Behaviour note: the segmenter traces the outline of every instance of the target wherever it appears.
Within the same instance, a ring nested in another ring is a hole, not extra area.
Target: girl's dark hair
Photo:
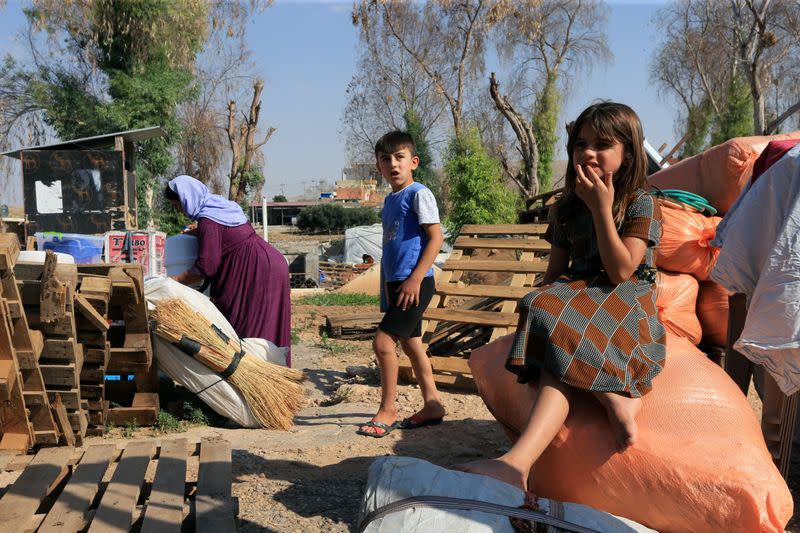
[[[619,170],[613,177],[614,197],[612,208],[615,223],[619,226],[623,220],[627,206],[634,199],[637,189],[646,189],[647,157],[644,148],[644,138],[641,123],[635,112],[628,105],[612,102],[600,102],[587,107],[573,123],[569,133],[567,145],[568,161],[565,178],[564,193],[554,206],[555,221],[562,226],[580,210],[585,209],[585,205],[575,193],[576,173],[573,160],[573,150],[583,127],[588,125],[601,140],[621,143],[623,148],[623,160]]]
[[[178,194],[169,187],[169,184],[167,184],[164,191],[164,197],[168,200],[175,200],[180,201],[180,198]]]

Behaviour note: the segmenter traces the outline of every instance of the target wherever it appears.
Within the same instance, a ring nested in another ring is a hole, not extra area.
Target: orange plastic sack
[[[721,284],[708,280],[699,283],[696,312],[702,328],[703,338],[708,344],[719,346],[726,346],[728,332],[729,292]]]
[[[576,390],[566,423],[531,471],[529,489],[539,496],[583,504],[633,520],[663,533],[725,533],[781,532],[793,514],[793,503],[790,491],[774,464],[763,439],[759,423],[748,401],[727,374],[688,341],[667,333],[667,353],[665,369],[654,379],[653,390],[644,397],[642,409],[638,416],[639,442],[621,454],[615,451],[614,439],[605,411],[590,393]],[[472,352],[469,363],[481,396],[489,409],[510,435],[518,435],[536,396],[536,387],[517,383],[516,376],[503,367],[513,338],[509,335]]]
[[[659,316],[666,330],[680,337],[684,337],[695,345],[700,343],[702,336],[702,329],[696,313],[698,289],[698,282],[692,275],[673,273],[658,270],[656,284],[656,303]]]
[[[681,189],[701,195],[713,206],[717,209],[720,216],[726,214],[750,178],[755,161],[770,141],[796,138],[800,138],[800,131],[790,133],[768,136],[759,136],[735,138],[652,174],[648,179],[649,183],[661,189]]]
[[[656,264],[658,268],[679,273],[691,274],[699,280],[707,280],[719,254],[719,249],[712,247],[709,242],[714,238],[717,226],[722,219],[718,217],[707,217],[700,213],[685,211],[679,208],[671,207],[662,203],[661,205],[663,230],[656,257]]]

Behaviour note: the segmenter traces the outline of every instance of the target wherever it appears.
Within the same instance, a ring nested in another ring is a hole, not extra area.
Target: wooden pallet
[[[85,450],[63,447],[42,449],[26,464],[19,462],[8,468],[25,468],[0,498],[0,521],[5,531],[37,531],[41,533],[114,532],[177,532],[193,529],[199,532],[227,533],[236,531],[237,501],[231,496],[232,480],[231,449],[229,442],[218,440],[204,440],[197,444],[188,444],[185,439],[162,441],[131,441],[122,450],[113,444],[92,445]],[[187,462],[199,459],[199,467],[196,481],[187,477]]]
[[[549,251],[550,245],[540,237],[547,228],[544,224],[520,225],[464,225],[454,243],[453,250],[436,281],[436,291],[424,315],[423,330],[423,342],[427,344],[434,372],[434,379],[438,385],[473,390],[474,386],[467,361],[471,349],[515,331],[518,319],[517,306],[519,299],[532,290],[547,268],[547,260],[541,256]],[[477,274],[511,273],[507,284],[468,284],[461,280]],[[413,370],[407,356],[400,359],[400,376],[413,381]],[[468,300],[457,305],[452,305],[456,298]],[[516,260],[507,259],[510,251]],[[473,259],[478,254],[487,258]],[[493,260],[493,254],[502,258]]]
[[[4,352],[3,368],[13,373],[20,389],[9,394],[10,405],[5,407],[3,415],[10,416],[10,420],[26,418],[31,431],[19,432],[11,445],[6,438],[6,445],[0,440],[0,448],[12,449],[22,453],[28,448],[23,446],[23,433],[28,433],[30,440],[29,444],[57,444],[62,434],[69,431],[60,429],[54,409],[61,411],[59,406],[52,408],[46,392],[44,377],[39,360],[43,347],[43,337],[41,333],[30,329],[24,309],[24,303],[15,278],[14,269],[19,253],[19,243],[15,234],[0,234],[0,315],[4,323],[0,331],[0,352]],[[11,411],[19,391],[22,395],[23,404],[21,413],[11,415]],[[4,378],[7,382],[8,374],[3,370]],[[5,435],[5,430],[0,428],[1,432]]]

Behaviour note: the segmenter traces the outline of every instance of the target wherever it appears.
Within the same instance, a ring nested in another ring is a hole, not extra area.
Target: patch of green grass
[[[138,428],[137,422],[135,418],[126,424],[121,430],[121,436],[127,439],[132,438],[135,432]]]
[[[116,427],[116,424],[113,422],[107,422],[105,425],[104,430],[104,434],[107,435],[113,431]]]
[[[327,306],[358,306],[371,305],[378,306],[380,302],[379,297],[360,293],[349,294],[333,292],[326,293],[304,297],[297,300],[296,303],[302,305]]]
[[[339,343],[330,340],[326,332],[321,332],[321,340],[315,345],[324,350],[328,351],[332,353],[340,353],[348,350],[349,347]]]
[[[182,432],[186,431],[185,424],[167,411],[161,410],[158,414],[155,422],[153,426],[153,431],[156,433],[167,433]]]
[[[191,402],[184,402],[182,407],[183,415],[183,419],[192,424],[205,425],[209,425],[209,419],[208,417],[201,407]]]
[[[300,341],[299,333],[301,330],[301,328],[291,328],[291,340],[292,344],[298,344]]]

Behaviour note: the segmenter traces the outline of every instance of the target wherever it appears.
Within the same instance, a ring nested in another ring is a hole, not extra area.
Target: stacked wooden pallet
[[[52,409],[46,390],[39,359],[43,349],[43,338],[40,332],[30,330],[23,304],[23,299],[16,282],[14,269],[19,253],[19,243],[15,234],[0,234],[0,432],[0,449],[24,452],[33,444],[57,444],[63,430],[69,436],[71,432],[65,420],[66,416],[63,406],[57,400]],[[62,422],[66,427],[59,429],[57,421]]]
[[[80,395],[80,379],[84,358],[83,348],[77,340],[76,315],[74,300],[77,283],[77,270],[75,265],[56,263],[56,256],[50,253],[44,264],[19,262],[15,267],[18,287],[22,295],[25,313],[31,327],[43,334],[43,348],[39,363],[46,390],[51,401],[61,401],[66,411],[69,425],[79,443],[86,434],[89,424],[87,403]]]
[[[15,481],[7,487],[0,499],[0,520],[5,531],[30,531],[68,533],[110,531],[191,531],[221,533],[236,532],[237,500],[231,496],[232,480],[231,448],[229,442],[218,440],[204,440],[197,444],[188,444],[185,439],[162,441],[131,441],[122,451],[113,444],[93,445],[84,451],[65,447],[42,449],[34,456],[25,456],[30,462],[9,463],[6,468],[12,471],[23,469]],[[196,480],[187,466],[188,458],[199,462]]]
[[[467,362],[472,349],[516,330],[518,318],[517,306],[519,299],[532,290],[546,270],[547,260],[541,256],[549,252],[550,245],[540,237],[547,228],[544,224],[521,225],[465,225],[455,241],[452,254],[445,263],[437,280],[436,292],[424,316],[427,322],[423,322],[423,341],[427,344],[437,384],[470,390],[475,388]],[[413,371],[407,357],[401,357],[400,365],[401,373],[406,379],[413,379]],[[503,282],[487,283],[481,280],[488,278],[499,278],[504,276],[508,278]],[[471,279],[479,282],[470,283]]]
[[[91,371],[82,375],[81,392],[90,402],[90,410],[98,420],[101,415],[107,423],[122,425],[133,423],[140,425],[151,425],[155,422],[159,409],[156,366],[152,364],[152,349],[141,265],[136,264],[102,264],[98,265],[78,265],[81,293],[102,316],[100,309],[104,309],[109,326],[105,333],[94,332],[83,337],[86,353],[91,361]],[[110,295],[105,299],[105,286],[96,280],[106,278],[110,285]],[[112,377],[116,380],[105,380],[106,376]],[[101,375],[104,381],[98,382]]]
[[[91,433],[97,433],[96,428],[105,428],[108,404],[103,395],[106,369],[110,359],[110,345],[107,339],[107,333],[109,329],[108,316],[108,308],[112,290],[112,282],[108,276],[79,275],[79,287],[74,300],[75,308],[79,311],[76,322],[77,338],[83,354],[83,363],[80,373],[80,391],[82,400],[86,402]]]
[[[324,277],[324,281],[320,284],[325,287],[338,287],[347,283],[355,278],[373,266],[373,264],[361,263],[352,264],[350,263],[338,263],[321,261],[318,266]]]

